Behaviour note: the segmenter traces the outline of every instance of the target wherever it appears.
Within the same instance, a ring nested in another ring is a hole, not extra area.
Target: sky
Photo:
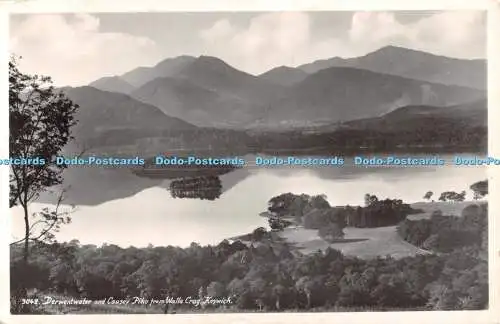
[[[234,13],[218,12],[196,13],[164,13],[48,14],[19,14],[10,16],[10,53],[22,56],[20,67],[23,72],[50,75],[56,86],[75,86],[84,85],[102,77],[122,74],[140,66],[152,66],[164,59],[181,55],[205,55],[216,56],[236,68],[252,74],[257,75],[278,66],[294,66],[336,56],[345,57],[361,56],[387,45],[400,46],[456,58],[486,58],[486,19],[483,11],[450,11],[428,12],[417,11],[367,12],[246,12]]]

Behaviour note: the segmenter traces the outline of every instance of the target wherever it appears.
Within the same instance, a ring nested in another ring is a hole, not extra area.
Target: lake
[[[473,183],[487,178],[485,167],[373,167],[369,168],[346,165],[342,167],[270,167],[247,167],[219,176],[223,186],[223,193],[220,198],[212,201],[206,200],[173,198],[167,190],[170,180],[155,180],[139,178],[129,172],[125,175],[121,174],[109,175],[109,171],[103,171],[96,168],[80,168],[66,178],[70,181],[76,196],[87,194],[109,200],[92,206],[78,205],[71,224],[63,226],[57,236],[60,241],[77,239],[82,243],[100,244],[105,243],[127,247],[131,245],[141,247],[151,244],[188,246],[193,241],[202,244],[217,244],[223,239],[250,232],[260,226],[267,227],[266,219],[259,217],[259,213],[266,210],[268,199],[285,192],[313,194],[326,194],[331,205],[362,205],[366,193],[374,194],[381,198],[398,198],[408,203],[421,201],[424,194],[429,190],[434,192],[436,201],[441,192],[451,190],[459,192],[466,189],[469,200],[473,196],[468,188]],[[13,234],[23,233],[22,209],[16,207],[11,210],[13,215]],[[33,202],[30,213],[50,205]]]

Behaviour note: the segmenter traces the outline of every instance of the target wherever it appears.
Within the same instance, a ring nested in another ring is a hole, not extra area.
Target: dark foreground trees
[[[172,247],[122,248],[112,245],[95,246],[85,245],[72,248],[65,243],[65,259],[40,250],[31,270],[31,287],[46,293],[51,292],[76,297],[85,297],[96,300],[112,296],[117,299],[129,298],[135,296],[160,299],[167,297],[182,298],[211,295],[231,299],[231,304],[207,306],[203,309],[187,305],[173,305],[177,312],[203,312],[225,307],[225,311],[260,311],[315,310],[401,309],[482,309],[487,307],[488,293],[487,262],[477,257],[474,251],[458,250],[450,254],[407,257],[402,259],[382,258],[366,260],[345,256],[333,249],[306,255],[294,255],[287,247],[264,243],[254,247],[249,247],[239,242],[232,243],[222,242],[216,246],[201,246],[194,244],[187,248]],[[16,265],[21,255],[14,245],[12,256],[12,267]]]
[[[419,233],[418,242],[427,242],[432,235],[437,235],[441,253],[402,258],[381,257],[365,260],[345,255],[332,248],[304,255],[285,242],[272,239],[262,227],[253,232],[254,245],[224,241],[215,246],[203,246],[193,243],[187,248],[173,247],[121,248],[114,245],[81,245],[77,242],[36,246],[37,257],[30,267],[30,287],[41,291],[91,299],[140,297],[161,299],[166,297],[177,298],[207,296],[231,299],[231,303],[224,305],[207,305],[203,308],[185,304],[172,306],[177,313],[188,312],[234,311],[252,311],[321,310],[328,311],[379,310],[438,310],[483,309],[488,307],[488,262],[483,252],[488,248],[482,244],[487,227],[483,217],[486,207],[471,206],[464,209],[462,217],[456,219],[436,214],[431,223],[411,230]],[[13,285],[20,275],[15,269],[22,260],[22,246],[14,245],[11,252],[12,281]],[[480,240],[450,240],[449,230],[457,230],[473,235],[481,235]],[[325,236],[341,235],[338,227],[321,230]],[[160,306],[156,312],[164,312]]]

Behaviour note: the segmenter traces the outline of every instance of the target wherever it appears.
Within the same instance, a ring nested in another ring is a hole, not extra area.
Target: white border
[[[8,49],[8,13],[52,13],[75,12],[108,12],[223,11],[296,11],[351,10],[355,11],[374,10],[432,10],[479,9],[488,10],[488,57],[489,151],[491,156],[500,157],[500,129],[493,123],[500,120],[497,110],[500,104],[500,2],[483,0],[378,0],[341,0],[337,1],[319,0],[187,0],[180,1],[170,0],[32,0],[4,1],[0,0],[0,51],[2,78],[0,78],[0,100],[2,108],[0,112],[0,156],[8,156],[8,87],[7,72],[8,53],[4,49]],[[69,320],[76,324],[101,322],[112,323],[155,323],[161,321],[172,323],[214,323],[269,324],[273,323],[302,324],[337,321],[344,324],[409,323],[450,323],[479,324],[500,323],[499,302],[499,287],[498,275],[500,271],[498,259],[500,252],[499,243],[495,235],[498,225],[495,219],[499,214],[500,190],[494,181],[500,178],[500,166],[488,169],[490,182],[489,217],[490,310],[482,311],[429,312],[375,312],[353,313],[308,313],[254,314],[146,315],[21,315],[13,316],[9,314],[9,268],[8,245],[10,237],[10,215],[8,207],[8,168],[0,168],[0,206],[5,212],[0,215],[0,320],[6,323],[65,323]]]

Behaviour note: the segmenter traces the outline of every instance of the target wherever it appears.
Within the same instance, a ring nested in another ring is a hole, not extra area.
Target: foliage
[[[328,225],[319,229],[318,233],[321,238],[328,242],[333,242],[344,237],[344,233],[342,229],[339,225],[338,223],[332,223]]]
[[[474,199],[480,199],[488,195],[488,180],[482,180],[484,181],[479,181],[471,185],[470,188],[473,191],[474,195]]]
[[[271,228],[279,230],[287,227],[279,223],[286,217],[293,217],[298,225],[302,225],[306,228],[311,229],[319,229],[333,223],[337,224],[341,229],[347,226],[356,227],[375,227],[395,225],[405,218],[409,214],[415,211],[407,204],[398,199],[388,199],[380,200],[374,195],[366,194],[365,199],[368,206],[354,208],[349,206],[341,207],[331,207],[324,195],[311,196],[304,194],[285,193],[272,198],[269,202],[268,215]]]
[[[9,188],[10,186],[9,202],[10,208],[20,204],[24,211],[25,232],[23,238],[19,241],[24,241],[24,261],[28,262],[28,252],[29,241],[52,240],[53,236],[52,232],[62,224],[68,223],[70,219],[67,213],[60,214],[58,209],[64,195],[60,195],[56,210],[51,212],[47,209],[33,215],[33,224],[29,218],[28,204],[51,187],[62,183],[62,175],[65,165],[57,165],[53,161],[63,148],[72,138],[70,130],[76,123],[74,116],[78,107],[62,93],[58,93],[52,85],[50,77],[24,74],[18,70],[16,58],[12,57],[9,63],[9,116],[10,130],[9,143],[10,157],[27,161],[28,163],[10,164]],[[38,163],[28,162],[38,158]]]
[[[54,157],[58,155],[63,147],[71,140],[70,130],[76,123],[74,116],[78,107],[61,92],[57,93],[49,77],[23,74],[17,69],[17,63],[13,57],[9,63],[9,115],[10,131],[9,142],[10,156],[16,158],[33,159],[38,157],[46,162],[38,165],[32,163],[19,165],[12,164],[9,182],[10,186],[10,208],[18,204],[25,206],[47,188],[62,182],[62,171],[66,166],[53,163]]]
[[[459,193],[452,191],[446,191],[442,193],[441,194],[439,198],[440,201],[444,201],[461,202],[465,200],[466,191],[461,191],[463,192]]]
[[[173,298],[204,295],[232,298],[231,311],[275,311],[317,309],[335,309],[339,307],[366,307],[372,310],[390,307],[411,309],[422,308],[484,309],[488,304],[487,263],[479,258],[475,252],[466,250],[451,254],[418,256],[399,259],[383,258],[364,260],[347,256],[331,248],[307,255],[283,253],[291,248],[274,242],[260,242],[259,247],[247,246],[238,242],[230,244],[225,240],[216,246],[202,246],[194,244],[187,248],[171,247],[123,248],[113,245],[104,246],[60,244],[55,249],[54,244],[36,247],[37,257],[30,271],[31,287],[75,297],[85,296],[94,299],[111,296],[118,299],[135,296],[162,298],[169,296]],[[21,256],[19,246],[12,246],[12,267],[17,265]],[[180,312],[197,310],[185,305],[177,305],[175,311]]]
[[[368,194],[369,193],[365,194],[364,199],[365,203],[365,207],[367,207],[377,202],[378,201],[378,197],[374,195]]]
[[[408,204],[404,204],[400,199],[389,199],[379,200],[376,196],[366,194],[365,199],[368,204],[367,206],[354,208],[348,207],[344,208],[347,226],[358,227],[377,227],[394,225],[398,224],[401,220],[405,219],[407,215],[413,212],[413,210]]]
[[[275,239],[263,228],[258,228],[251,233],[253,243],[247,245],[238,240],[231,244],[225,240],[215,246],[201,246],[195,243],[186,248],[172,247],[121,248],[115,245],[82,245],[77,241],[66,243],[37,244],[32,247],[36,255],[29,269],[17,268],[22,259],[22,246],[11,245],[11,287],[13,297],[21,279],[28,276],[30,288],[77,297],[97,299],[111,296],[118,299],[136,296],[150,298],[211,296],[231,299],[231,305],[212,305],[202,309],[195,309],[186,305],[175,305],[169,312],[195,312],[218,309],[233,311],[277,311],[314,309],[321,310],[358,309],[375,310],[398,309],[433,309],[440,310],[463,309],[483,309],[488,307],[488,265],[484,253],[484,239],[487,232],[487,204],[464,207],[461,217],[444,216],[440,213],[434,213],[431,218],[417,221],[404,220],[398,228],[399,234],[412,243],[441,253],[395,259],[389,256],[365,260],[345,255],[331,248],[311,254],[292,253],[294,248],[285,242]],[[329,240],[342,237],[342,227],[335,221],[319,229],[320,235]],[[318,215],[330,215],[332,208],[313,209]],[[129,312],[138,312],[130,308]]]
[[[469,246],[475,246],[487,252],[487,234],[488,214],[487,203],[480,205],[468,205],[462,212],[461,217],[451,216],[444,216],[439,213],[434,213],[430,219],[412,220],[405,220],[398,225],[398,231],[400,236],[405,240],[415,245],[430,250],[441,252],[450,252],[454,250]]]
[[[200,176],[200,177],[181,179],[175,180],[170,183],[170,193],[173,198],[185,198],[213,200],[219,198],[222,193],[222,185],[219,176]]]

